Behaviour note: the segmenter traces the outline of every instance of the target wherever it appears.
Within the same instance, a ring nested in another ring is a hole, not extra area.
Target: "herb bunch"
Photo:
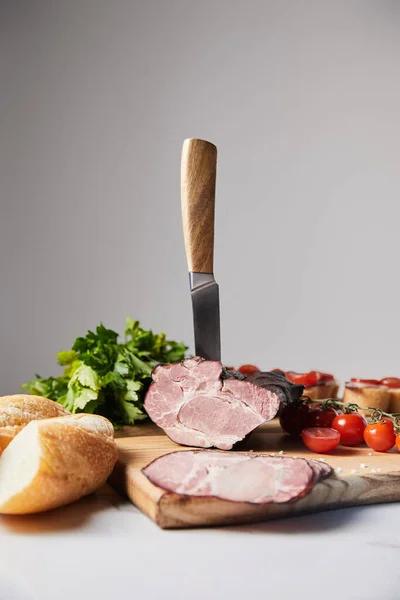
[[[138,321],[134,321],[128,317],[126,321],[125,336],[124,341],[118,342],[118,334],[100,324],[95,332],[89,331],[85,337],[77,337],[71,350],[58,352],[58,364],[65,368],[61,376],[44,378],[38,375],[21,387],[30,393],[52,399],[60,403],[72,413],[82,412],[99,414],[108,418],[116,428],[125,425],[133,425],[136,421],[148,418],[143,409],[144,398],[151,380],[151,373],[156,364],[178,362],[184,358],[187,348],[183,343],[167,340],[165,334],[155,334],[150,330],[144,330]]]

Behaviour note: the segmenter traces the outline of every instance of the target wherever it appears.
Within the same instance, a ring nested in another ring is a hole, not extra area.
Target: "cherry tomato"
[[[393,423],[393,427],[394,425],[394,419],[391,417],[385,416],[385,418],[384,416],[385,420],[390,422]]]
[[[396,446],[399,452],[400,452],[400,432],[398,435],[397,433],[396,440]]]
[[[351,378],[351,382],[355,383],[359,383],[368,385],[380,385],[380,381],[379,380],[371,379],[365,379]]]
[[[364,431],[364,439],[367,445],[374,450],[380,452],[385,452],[391,449],[394,445],[396,441],[396,436],[394,429],[393,422],[388,419],[383,419],[377,423],[373,423],[367,426]]]
[[[367,421],[363,415],[356,413],[345,413],[334,418],[331,427],[340,433],[340,444],[348,446],[354,446],[362,443],[364,438],[364,431],[367,425]]]
[[[254,374],[259,372],[260,370],[259,368],[254,365],[248,364],[246,364],[239,367],[238,371],[247,377]]]
[[[338,431],[332,428],[324,428],[314,427],[312,428],[307,428],[302,431],[302,439],[307,448],[316,453],[327,453],[336,448],[340,440],[340,435]]]
[[[389,377],[387,378],[385,378],[380,381],[380,384],[386,386],[384,387],[393,388],[400,388],[400,380],[399,378]]]
[[[332,408],[325,410],[320,406],[312,408],[309,413],[307,420],[307,427],[332,427],[332,423],[333,421],[339,413],[336,409]]]
[[[280,425],[284,431],[293,436],[299,436],[306,425],[307,427],[307,421],[310,410],[309,405],[304,402],[297,404],[285,406],[280,416]]]

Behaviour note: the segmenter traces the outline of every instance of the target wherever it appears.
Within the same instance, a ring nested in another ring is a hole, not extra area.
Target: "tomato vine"
[[[347,403],[333,398],[329,398],[324,400],[314,400],[307,396],[302,396],[302,400],[308,404],[318,403],[324,411],[333,408],[344,410],[345,413],[357,413],[360,411],[369,411],[371,414],[368,421],[372,424],[380,422],[385,418],[389,418],[393,423],[395,432],[400,434],[400,413],[389,413],[373,407],[361,407],[355,403]]]

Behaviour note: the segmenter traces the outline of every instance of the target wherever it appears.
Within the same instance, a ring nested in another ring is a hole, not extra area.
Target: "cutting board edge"
[[[389,485],[387,492],[378,499],[373,493],[377,484],[382,491],[381,483],[387,477],[380,475],[365,476],[353,478],[349,483],[348,479],[335,476],[316,484],[310,494],[292,503],[255,505],[250,503],[234,502],[217,498],[208,498],[183,496],[163,491],[159,499],[158,504],[157,524],[163,529],[177,529],[214,526],[238,525],[238,522],[245,524],[275,520],[285,517],[291,517],[344,508],[374,504],[380,504],[396,502],[400,501],[400,487],[398,478],[399,472],[395,478],[388,476],[387,481]]]
[[[175,518],[173,514],[167,513],[158,514],[157,519],[152,519],[154,523],[164,530],[197,529],[212,527],[221,527],[247,525],[251,524],[264,523],[271,521],[277,521],[281,519],[300,517],[319,513],[356,507],[361,506],[388,504],[398,502],[398,500],[384,500],[377,501],[372,499],[362,503],[356,503],[352,502],[339,504],[340,506],[327,504],[316,507],[305,508],[295,512],[266,516],[253,514],[239,517],[235,514],[230,517],[224,517],[222,522],[220,516],[214,520],[210,519],[207,523],[187,521]],[[147,517],[152,518],[146,511],[142,510]]]
[[[126,497],[138,508],[157,524],[159,520],[159,508],[160,500],[167,492],[151,484],[141,472],[134,469],[127,468],[124,464],[118,460],[109,478],[108,483],[117,491],[122,495]]]

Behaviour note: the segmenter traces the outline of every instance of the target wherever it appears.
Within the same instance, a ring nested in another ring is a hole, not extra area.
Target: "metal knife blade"
[[[194,273],[190,273],[190,282],[193,312],[195,348],[195,354],[209,360],[221,360],[220,327],[219,294],[219,287],[214,278],[214,274]]]

